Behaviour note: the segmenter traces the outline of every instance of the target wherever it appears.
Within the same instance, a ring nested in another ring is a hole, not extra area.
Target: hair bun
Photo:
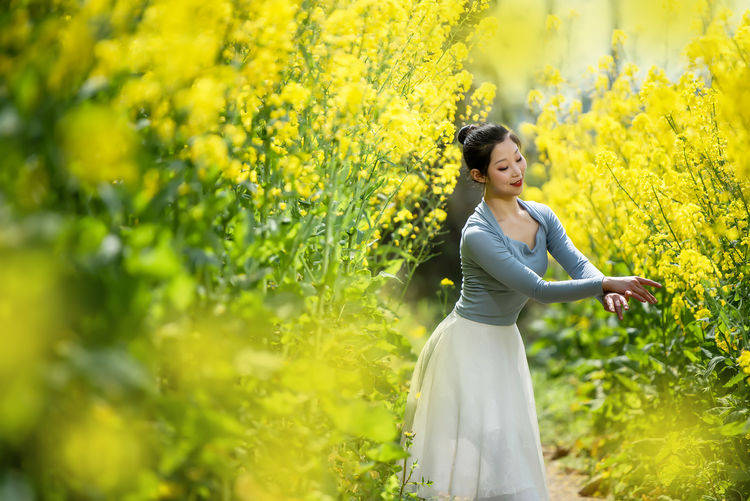
[[[458,141],[463,145],[468,134],[473,130],[477,128],[477,125],[471,124],[470,125],[466,125],[461,128],[458,133],[457,136]]]

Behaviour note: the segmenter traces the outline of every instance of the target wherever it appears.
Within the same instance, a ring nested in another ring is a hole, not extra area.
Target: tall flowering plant
[[[460,170],[460,151],[453,142],[457,107],[471,89],[472,75],[462,67],[472,46],[493,30],[494,19],[479,19],[488,2],[421,1],[101,0],[85,2],[53,1],[9,2],[0,18],[0,150],[4,162],[0,177],[1,320],[9,329],[0,342],[0,374],[14,382],[0,391],[3,414],[0,436],[9,449],[15,484],[45,493],[141,498],[172,497],[271,499],[295,495],[379,497],[398,490],[393,462],[404,454],[395,441],[410,352],[382,289],[423,262],[445,218],[444,206]],[[470,112],[485,117],[495,89],[487,83],[471,93]]]

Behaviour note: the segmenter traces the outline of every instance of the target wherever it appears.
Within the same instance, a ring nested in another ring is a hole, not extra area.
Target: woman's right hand
[[[629,300],[631,296],[642,302],[649,302],[654,304],[658,301],[650,292],[645,289],[644,285],[662,287],[662,285],[652,280],[638,276],[626,276],[622,277],[604,277],[602,284],[604,293],[611,292],[620,293]]]

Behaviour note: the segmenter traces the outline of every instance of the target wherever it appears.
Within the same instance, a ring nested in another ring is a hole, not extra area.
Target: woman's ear
[[[478,169],[471,169],[470,173],[475,181],[482,183],[484,183],[486,180],[484,176],[482,176]]]

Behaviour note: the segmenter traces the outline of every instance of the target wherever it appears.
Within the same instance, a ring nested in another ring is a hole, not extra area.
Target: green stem
[[[659,198],[655,190],[651,184],[652,191],[663,218],[664,218],[665,222],[677,244],[681,252],[682,248],[677,236],[673,230],[660,202]]]

